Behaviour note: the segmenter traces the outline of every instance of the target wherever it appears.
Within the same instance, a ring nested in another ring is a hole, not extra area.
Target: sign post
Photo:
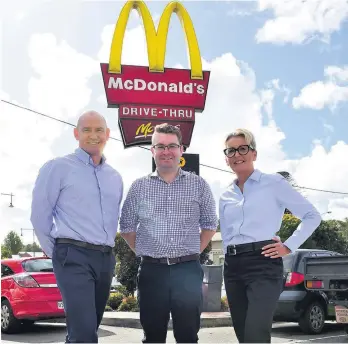
[[[109,63],[101,63],[101,69],[108,107],[117,108],[119,113],[118,122],[122,137],[124,148],[142,145],[150,145],[154,128],[157,124],[168,123],[179,127],[182,133],[184,149],[190,146],[197,112],[202,112],[205,107],[210,71],[203,71],[201,57],[197,39],[192,21],[187,11],[180,2],[170,2],[165,8],[159,21],[158,29],[156,30],[150,12],[143,1],[127,1],[121,11],[114,32],[110,50]],[[121,64],[121,59],[124,36],[131,9],[136,9],[143,21],[147,45],[149,66],[138,66]],[[174,12],[178,16],[187,39],[191,69],[184,69],[164,68],[168,30],[171,17]]]

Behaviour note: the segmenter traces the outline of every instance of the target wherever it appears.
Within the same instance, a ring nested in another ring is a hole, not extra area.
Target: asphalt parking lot
[[[334,323],[327,323],[323,332],[319,335],[306,335],[301,332],[297,324],[291,323],[279,323],[273,325],[272,338],[272,343],[348,343],[348,337],[341,326]],[[63,343],[65,339],[65,324],[42,324],[35,324],[32,328],[25,332],[19,334],[11,335],[2,334],[2,343],[6,344],[27,343]],[[138,329],[122,328],[106,326],[101,326],[99,333],[99,343],[141,343],[142,335],[142,331]],[[233,327],[221,327],[217,328],[205,328],[200,331],[199,338],[199,343],[238,343],[233,331]],[[167,343],[175,343],[172,331],[168,331]]]

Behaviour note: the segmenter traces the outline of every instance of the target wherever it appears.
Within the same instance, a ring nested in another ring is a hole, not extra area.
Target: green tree
[[[211,240],[205,249],[204,249],[200,255],[200,263],[203,265],[212,265],[213,263],[213,261],[209,259],[209,254],[212,248],[212,242]]]
[[[115,271],[116,271],[117,279],[122,285],[126,287],[128,293],[133,296],[137,286],[137,275],[140,262],[140,258],[136,256],[118,232],[115,241],[114,253],[116,254],[117,263]]]
[[[23,247],[23,243],[19,235],[14,231],[10,231],[7,235],[4,240],[4,245],[8,248],[11,253],[11,254],[15,255],[19,253]]]
[[[337,222],[330,220],[328,221],[322,221],[318,228],[314,232],[301,246],[300,248],[315,249],[323,249],[335,251],[344,254],[348,252],[348,241],[344,236],[341,231],[341,227],[337,226]],[[277,234],[278,234],[283,242],[293,234],[297,227],[300,223],[300,220],[290,214],[285,214],[283,218],[282,224],[280,229]]]
[[[221,232],[220,225],[220,218],[218,221],[218,224],[216,232]]]
[[[28,252],[42,252],[42,250],[40,246],[35,242],[32,244],[28,244],[23,247],[23,251]]]
[[[328,220],[328,221],[333,227],[337,227],[340,232],[343,236],[348,242],[348,218],[343,219],[345,220]]]
[[[10,250],[5,245],[1,245],[1,259],[10,258],[12,257]]]

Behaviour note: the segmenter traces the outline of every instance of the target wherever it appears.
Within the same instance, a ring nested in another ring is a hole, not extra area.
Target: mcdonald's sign
[[[195,121],[195,113],[203,111],[205,107],[210,71],[203,71],[199,47],[192,21],[187,11],[180,2],[171,2],[165,7],[156,30],[152,17],[144,1],[127,1],[121,11],[114,31],[110,50],[109,63],[101,63],[101,69],[108,107],[119,109],[119,124],[125,148],[136,145],[150,144],[152,134],[147,131],[147,135],[136,135],[138,128],[148,128],[165,122],[169,122],[175,125],[180,125],[183,136],[183,143],[187,148],[190,144]],[[124,36],[130,13],[132,9],[136,9],[143,22],[147,44],[149,66],[138,66],[121,64],[122,49]],[[187,39],[191,69],[177,69],[164,67],[168,31],[171,17],[174,12],[178,16]]]

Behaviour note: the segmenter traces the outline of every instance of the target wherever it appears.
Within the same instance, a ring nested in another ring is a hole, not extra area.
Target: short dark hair
[[[168,134],[173,134],[177,136],[178,140],[180,145],[182,145],[182,135],[180,130],[177,126],[171,125],[167,123],[162,123],[164,124],[156,125],[155,128],[154,132]]]

